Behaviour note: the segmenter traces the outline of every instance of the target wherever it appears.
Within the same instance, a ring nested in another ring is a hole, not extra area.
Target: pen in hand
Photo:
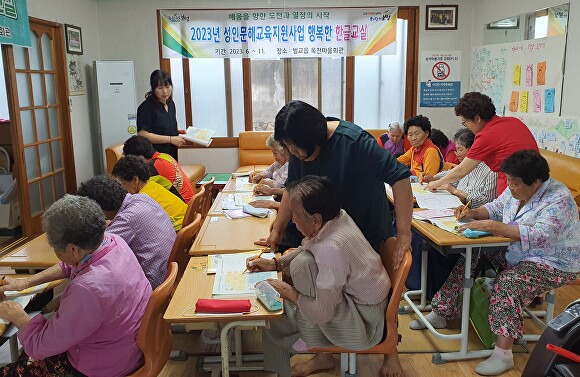
[[[259,259],[262,255],[270,246],[271,245],[268,245],[264,247],[259,254],[256,259]],[[244,273],[248,271],[249,267],[248,265],[245,270],[241,273]]]
[[[456,218],[458,221],[463,216],[465,212],[468,208],[471,202],[471,200],[470,199],[467,203]]]

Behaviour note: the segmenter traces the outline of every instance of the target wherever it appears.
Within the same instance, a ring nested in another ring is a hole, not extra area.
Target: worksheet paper
[[[435,193],[431,194],[417,195],[416,198],[417,204],[420,208],[429,209],[447,209],[454,208],[464,205],[457,196],[449,194],[448,195]]]
[[[263,196],[257,195],[255,196],[250,192],[246,193],[235,193],[234,196],[234,202],[237,207],[242,207],[254,201],[263,200],[267,200],[274,201],[274,200],[273,196]]]
[[[257,184],[251,183],[249,181],[249,177],[238,177],[235,179],[236,185],[235,191],[238,192],[253,192],[254,188],[258,185]]]
[[[212,296],[218,296],[231,295],[242,296],[255,295],[254,285],[258,282],[269,279],[277,279],[277,271],[259,272],[243,272],[246,267],[246,261],[248,254],[223,254],[219,259],[212,292]],[[267,254],[262,254],[263,257]]]

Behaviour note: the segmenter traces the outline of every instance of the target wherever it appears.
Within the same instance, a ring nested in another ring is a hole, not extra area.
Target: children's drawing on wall
[[[526,86],[530,87],[533,86],[533,64],[528,64],[526,67]]]
[[[533,112],[541,112],[542,107],[541,102],[541,95],[540,90],[534,90],[533,93]]]
[[[67,54],[67,67],[69,87],[69,95],[80,95],[85,94],[83,74],[82,73],[83,64],[82,63],[82,55],[74,54]]]
[[[546,61],[542,61],[544,62],[539,62],[537,65],[537,85],[545,85],[546,83]]]
[[[519,96],[519,92],[517,91],[512,91],[510,100],[509,111],[512,112],[517,112],[518,108]]]
[[[521,78],[521,64],[516,64],[515,66],[514,64],[513,79],[513,85],[518,86],[520,86]]]
[[[548,88],[550,89],[545,89],[545,97],[544,112],[547,113],[554,113],[555,103],[555,88]]]

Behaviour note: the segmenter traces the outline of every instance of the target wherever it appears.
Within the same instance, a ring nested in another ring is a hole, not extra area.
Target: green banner
[[[26,2],[26,0],[0,0],[0,44],[7,44],[18,45],[26,47],[30,47],[31,43],[29,23]]]

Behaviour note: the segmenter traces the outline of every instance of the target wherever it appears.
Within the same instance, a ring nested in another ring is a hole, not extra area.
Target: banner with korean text
[[[371,8],[314,8],[292,9],[200,10],[161,10],[163,58],[271,58],[360,56],[365,55],[388,55],[396,53],[396,29],[397,7],[376,7]]]
[[[29,23],[26,0],[0,0],[0,43],[4,44],[21,45],[19,46],[30,47],[31,45],[31,41]]]

